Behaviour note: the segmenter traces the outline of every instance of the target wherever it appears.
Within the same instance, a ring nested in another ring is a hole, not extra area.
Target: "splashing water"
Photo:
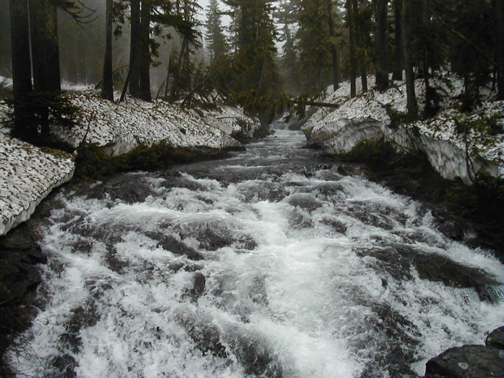
[[[501,325],[504,307],[502,300],[502,266],[490,253],[449,240],[436,230],[431,214],[423,205],[364,179],[340,175],[335,168],[320,166],[313,151],[302,149],[303,137],[298,132],[281,131],[225,161],[191,164],[167,172],[125,174],[81,188],[65,188],[58,196],[59,206],[52,211],[42,246],[50,261],[44,269],[44,283],[38,294],[46,300],[31,328],[16,341],[6,356],[17,376],[140,377],[390,377],[422,375],[426,361],[448,347],[480,340],[486,332]]]

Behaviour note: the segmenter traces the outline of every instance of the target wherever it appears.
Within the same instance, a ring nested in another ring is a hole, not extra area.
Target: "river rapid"
[[[348,175],[334,163],[323,163],[314,151],[302,148],[306,140],[300,132],[281,130],[225,160],[178,166],[164,172],[123,174],[89,184],[67,185],[53,198],[54,208],[42,227],[42,247],[50,262],[42,267],[44,280],[39,289],[40,310],[31,327],[13,343],[6,358],[18,376],[55,377],[283,377],[302,378],[413,377],[423,375],[426,361],[451,346],[482,342],[485,333],[502,325],[504,310],[502,288],[503,267],[491,253],[450,240],[436,229],[435,221],[428,207],[357,175]]]

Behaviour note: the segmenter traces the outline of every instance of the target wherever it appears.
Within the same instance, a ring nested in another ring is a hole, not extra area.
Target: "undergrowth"
[[[74,179],[79,180],[91,180],[118,173],[127,172],[138,170],[147,171],[162,169],[177,164],[194,162],[211,159],[223,158],[227,156],[225,151],[207,148],[203,150],[175,147],[174,148],[163,141],[157,144],[151,145],[141,144],[128,153],[118,156],[109,155],[103,148],[93,144],[85,144],[78,149]]]

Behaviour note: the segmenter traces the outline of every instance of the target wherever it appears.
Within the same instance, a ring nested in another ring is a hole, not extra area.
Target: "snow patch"
[[[0,133],[0,159],[1,163],[0,178],[0,235],[4,235],[11,229],[29,218],[33,213],[36,207],[54,188],[59,186],[71,179],[74,171],[74,161],[68,156],[58,156],[45,152],[38,148]]]
[[[470,114],[461,113],[454,108],[452,103],[462,91],[462,81],[451,77],[434,81],[433,85],[439,87],[446,95],[442,104],[443,108],[436,117],[406,125],[401,125],[393,130],[391,115],[406,114],[406,89],[404,81],[394,82],[393,86],[383,93],[373,90],[361,94],[354,98],[350,98],[350,82],[344,82],[337,91],[328,94],[324,101],[340,105],[337,109],[319,108],[302,128],[310,144],[318,145],[331,154],[344,153],[350,151],[359,141],[383,139],[392,141],[405,148],[418,148],[426,153],[431,165],[444,177],[450,179],[458,177],[469,185],[474,172],[484,170],[495,177],[504,177],[504,141],[501,135],[491,135],[484,129],[474,129],[466,135],[460,132],[458,125],[470,122],[485,123],[485,119],[500,117],[502,124],[504,101],[485,102],[480,109]],[[420,107],[425,101],[423,80],[417,80],[415,85]],[[368,82],[371,88],[374,83],[374,77],[370,76]],[[412,138],[413,133],[417,133],[418,137]],[[472,159],[467,160],[468,154]],[[328,91],[333,91],[331,86]]]

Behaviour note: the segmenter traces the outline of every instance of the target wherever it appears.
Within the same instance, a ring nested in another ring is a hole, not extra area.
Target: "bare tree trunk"
[[[388,72],[388,52],[387,29],[387,6],[388,0],[374,0],[376,27],[375,31],[376,57],[376,86],[379,91],[384,91],[389,87]]]
[[[129,86],[130,94],[135,97],[140,98],[140,72],[139,63],[141,51],[140,32],[140,0],[131,0],[131,28],[130,47],[129,80]]]
[[[360,29],[357,23],[357,17],[359,14],[359,8],[357,0],[352,0],[353,6],[353,16],[355,21],[356,27],[355,39],[356,45],[359,50],[358,56],[357,58],[359,62],[359,66],[361,78],[362,91],[363,93],[367,92],[368,88],[367,79],[366,58],[365,49],[363,42],[364,38],[362,37]]]
[[[140,28],[141,37],[140,35],[141,47],[139,69],[140,95],[140,98],[145,101],[151,101],[150,74],[150,62],[151,60],[149,44],[150,32],[150,22],[151,0],[142,0]]]
[[[114,100],[113,89],[113,79],[112,56],[112,12],[113,0],[106,0],[106,44],[104,61],[103,74],[103,79],[101,95],[102,98],[112,101]]]
[[[497,73],[497,78],[498,100],[504,100],[504,6],[502,0],[492,0],[492,4],[494,20],[494,40],[496,60],[498,67],[496,67]]]
[[[406,65],[406,77],[407,99],[407,106],[408,114],[415,119],[418,115],[418,107],[415,90],[415,78],[413,70],[413,61],[410,50],[411,50],[411,31],[410,26],[413,15],[412,14],[411,0],[403,0],[404,18],[404,41]]]
[[[395,47],[394,56],[394,70],[392,78],[394,80],[401,81],[403,80],[404,58],[403,35],[403,0],[394,0],[394,8],[395,34],[394,49]]]
[[[52,5],[46,4],[45,0],[29,0],[31,49],[32,55],[34,92],[39,94],[48,93],[61,93],[61,88],[58,36],[57,27],[57,9]],[[47,105],[42,105],[38,110],[40,128],[42,137],[47,139],[50,135],[49,118],[49,109]]]
[[[334,92],[339,88],[339,69],[338,54],[336,44],[334,40],[335,36],[334,32],[333,11],[333,5],[332,0],[327,0],[328,12],[328,18],[329,34],[331,41],[331,45],[330,49],[332,58],[333,85]]]
[[[11,36],[13,88],[14,100],[16,101],[14,107],[14,117],[15,127],[13,131],[13,135],[28,141],[35,140],[37,136],[37,128],[33,121],[33,112],[20,104],[25,98],[33,93],[31,77],[31,67],[29,37],[29,19],[28,4],[27,0],[10,0],[10,20]]]
[[[350,63],[351,67],[350,68],[350,72],[351,96],[352,98],[356,96],[356,69],[357,61],[356,63],[355,44],[355,31],[356,27],[355,22],[353,15],[351,0],[347,0],[346,3],[347,17],[347,21],[349,33],[349,37]]]

